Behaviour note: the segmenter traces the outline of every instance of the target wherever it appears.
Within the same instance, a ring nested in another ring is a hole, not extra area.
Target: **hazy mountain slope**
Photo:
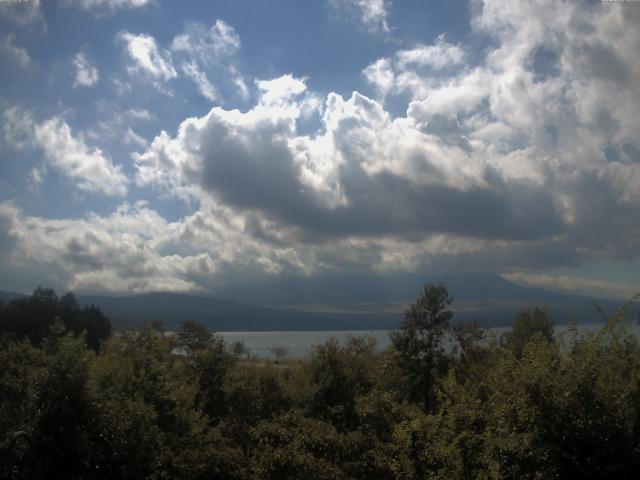
[[[497,326],[510,325],[518,311],[531,306],[546,306],[556,323],[566,323],[575,317],[580,323],[597,323],[603,320],[588,297],[564,294],[520,286],[493,274],[442,275],[418,278],[414,275],[399,275],[375,278],[349,277],[328,277],[312,280],[301,279],[281,281],[262,288],[227,289],[216,293],[234,301],[222,300],[210,297],[170,293],[155,293],[121,297],[99,296],[78,296],[80,303],[98,305],[117,327],[127,324],[139,325],[146,321],[161,320],[167,328],[175,328],[186,320],[196,320],[216,330],[359,330],[396,328],[402,320],[404,308],[417,297],[424,282],[445,282],[454,300],[454,321],[475,319],[485,326]],[[598,303],[610,315],[625,302],[599,299]],[[0,292],[0,299],[6,301],[23,295],[14,293]],[[634,304],[629,316],[634,319],[638,317],[638,306]]]
[[[111,318],[114,325],[139,324],[148,320],[161,320],[167,328],[174,328],[186,320],[196,320],[218,331],[233,330],[314,330],[364,329],[381,329],[394,328],[399,321],[399,315],[390,313],[372,314],[324,314],[256,307],[204,297],[169,293],[155,293],[120,298],[97,296],[80,297],[79,301],[85,304],[96,304]]]
[[[26,295],[14,292],[10,292],[0,291],[0,301],[4,303],[7,303],[15,299],[24,298]]]
[[[569,295],[532,288],[523,287],[509,281],[496,274],[483,273],[462,274],[448,274],[428,275],[406,274],[393,274],[381,276],[347,275],[328,275],[321,277],[280,279],[265,285],[250,287],[222,288],[213,291],[212,296],[230,300],[245,304],[264,305],[307,304],[331,304],[365,302],[384,302],[413,301],[420,292],[424,283],[444,283],[456,301],[471,301],[499,299],[537,302],[567,299]]]

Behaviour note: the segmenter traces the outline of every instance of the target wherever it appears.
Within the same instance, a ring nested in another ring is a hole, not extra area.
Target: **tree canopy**
[[[393,336],[393,346],[382,351],[368,337],[354,337],[341,344],[334,338],[318,346],[305,358],[270,359],[242,358],[237,347],[226,345],[221,337],[194,323],[185,324],[180,336],[156,330],[150,323],[140,328],[126,328],[106,339],[96,351],[63,320],[61,303],[76,310],[71,296],[58,297],[45,290],[12,310],[37,319],[33,312],[45,305],[60,308],[38,340],[12,333],[0,337],[0,479],[109,479],[359,479],[507,479],[572,478],[632,479],[640,472],[640,345],[620,314],[598,329],[582,333],[575,328],[556,336],[548,313],[535,309],[519,313],[510,332],[498,339],[472,323],[451,327],[451,299],[443,285],[427,285]]]
[[[38,287],[31,296],[19,299],[15,299],[4,305],[0,305],[0,333],[19,339],[27,338],[36,346],[50,333],[50,325],[59,319],[67,330],[76,335],[83,334],[86,342],[93,350],[97,350],[102,342],[111,335],[111,323],[98,307],[91,305],[80,307],[74,294],[70,292],[58,297],[53,290]]]

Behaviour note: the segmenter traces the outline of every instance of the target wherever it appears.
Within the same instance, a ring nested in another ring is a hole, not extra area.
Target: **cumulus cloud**
[[[422,98],[428,95],[429,89],[434,87],[438,82],[450,77],[451,73],[464,66],[465,55],[463,48],[459,45],[449,43],[445,40],[444,35],[440,35],[434,44],[429,45],[421,44],[409,49],[398,50],[393,57],[379,59],[364,69],[363,74],[368,82],[376,88],[383,98],[390,94],[398,94],[410,91],[415,97]]]
[[[411,118],[392,120],[380,104],[357,93],[346,99],[331,93],[325,101],[321,132],[312,137],[297,134],[296,122],[304,113],[306,87],[303,80],[288,76],[257,83],[261,94],[257,106],[245,113],[215,107],[205,117],[184,120],[173,139],[164,132],[155,138],[147,152],[137,156],[138,182],[176,191],[190,187],[196,187],[201,195],[209,195],[233,207],[257,211],[285,229],[293,228],[303,236],[344,237],[352,235],[424,235],[443,232],[497,238],[513,238],[553,234],[561,228],[561,221],[550,197],[540,188],[513,180],[507,181],[493,168],[456,145],[448,145],[435,135],[425,134]]]
[[[635,258],[639,250],[640,227],[637,221],[639,152],[637,112],[629,110],[637,103],[639,71],[629,54],[640,38],[621,9],[581,8],[560,2],[533,2],[525,8],[503,8],[488,0],[473,20],[477,35],[489,35],[494,43],[485,55],[470,66],[462,46],[449,43],[441,36],[432,44],[403,49],[374,63],[364,72],[385,95],[410,94],[406,115],[393,118],[381,103],[356,92],[347,99],[332,92],[316,107],[322,126],[310,135],[297,131],[310,97],[304,80],[288,76],[257,82],[259,97],[253,109],[243,112],[216,107],[203,117],[184,120],[175,137],[162,132],[136,160],[139,183],[200,198],[211,198],[240,213],[254,215],[252,234],[269,241],[290,245],[359,240],[368,244],[382,258],[393,258],[408,268],[418,257],[405,253],[427,241],[441,244],[460,238],[468,249],[449,256],[469,260],[473,245],[482,245],[484,260],[475,262],[482,269],[536,269],[556,263],[575,264],[589,258]],[[393,248],[382,239],[394,239],[399,255],[389,255]],[[613,57],[619,68],[600,68]],[[422,264],[430,263],[429,253],[422,256]],[[614,43],[613,31],[624,32]],[[433,243],[427,252],[437,251]]]
[[[128,180],[122,172],[120,167],[113,164],[103,153],[100,149],[89,147],[81,136],[74,136],[68,124],[61,117],[53,117],[42,122],[35,122],[29,113],[14,107],[5,111],[3,115],[3,127],[5,139],[8,144],[18,149],[33,147],[41,149],[48,165],[56,169],[76,182],[75,186],[81,190],[89,192],[97,192],[109,195],[126,195]]]
[[[111,214],[102,216],[90,214],[81,219],[57,220],[26,216],[18,209],[7,203],[0,203],[0,249],[11,259],[0,266],[0,278],[14,275],[21,270],[30,269],[29,275],[55,283],[61,288],[85,291],[90,290],[105,290],[124,293],[158,291],[202,291],[218,285],[227,285],[235,280],[245,281],[249,278],[268,278],[305,267],[295,248],[275,247],[261,244],[243,233],[244,220],[213,204],[204,204],[199,211],[176,222],[168,222],[155,211],[143,203],[121,205]]]
[[[177,77],[177,73],[174,67],[170,51],[163,49],[157,45],[154,37],[144,34],[134,34],[127,32],[122,32],[119,37],[126,47],[127,53],[132,63],[128,68],[129,73],[136,73],[149,76],[152,80],[161,81],[166,81]]]
[[[627,5],[579,5],[569,2],[530,1],[525,5],[486,0],[473,18],[475,34],[489,36],[494,45],[483,58],[471,65],[443,62],[454,67],[450,71],[430,72],[426,75],[399,60],[408,56],[402,52],[371,64],[363,73],[383,98],[405,92],[412,97],[407,113],[424,132],[431,133],[448,143],[458,145],[486,162],[506,179],[517,179],[545,191],[562,218],[563,228],[541,246],[526,243],[536,261],[528,263],[527,268],[548,266],[546,259],[609,258],[629,259],[638,255],[637,191],[639,166],[637,113],[631,107],[640,101],[638,62],[633,59],[633,50],[639,46],[640,36],[631,26],[640,13]],[[510,260],[522,266],[521,255],[512,254]]]
[[[306,79],[288,75],[255,81],[256,102],[241,111],[217,105],[201,116],[183,119],[175,130],[161,132],[134,158],[137,185],[185,200],[196,211],[171,224],[145,205],[128,207],[108,217],[94,216],[54,225],[44,219],[27,217],[5,205],[5,228],[17,259],[37,258],[41,265],[54,265],[73,286],[111,289],[120,284],[139,292],[155,288],[206,289],[220,282],[270,275],[465,269],[503,271],[521,282],[582,291],[615,288],[558,277],[541,277],[540,270],[558,265],[574,267],[586,261],[637,259],[640,249],[640,134],[637,107],[640,103],[640,65],[634,55],[640,47],[639,10],[632,5],[585,5],[567,1],[542,0],[516,4],[487,0],[473,10],[473,36],[485,39],[488,48],[472,56],[463,44],[450,43],[445,37],[399,50],[373,62],[363,72],[380,96],[321,94],[309,90]],[[211,27],[188,25],[167,50],[146,35],[121,34],[135,71],[162,82],[176,78],[179,72],[191,76],[204,96],[213,99],[225,85],[214,79],[218,59],[236,56],[240,44],[236,34],[217,22]],[[101,152],[92,150],[57,117],[37,124],[28,113],[15,111],[3,134],[18,146],[29,143],[29,131],[39,142],[95,159],[94,164],[108,161]],[[36,248],[56,234],[54,252],[70,265],[69,269]],[[406,111],[394,116],[385,105],[390,101],[406,101]],[[61,157],[46,152],[51,165],[63,169]],[[318,129],[309,129],[308,118],[317,119]],[[33,243],[16,241],[33,235]],[[189,74],[182,65],[193,65]]]
[[[94,85],[98,82],[99,76],[97,68],[93,65],[91,63],[87,57],[83,52],[79,52],[74,57],[72,62],[76,70],[75,77],[74,86],[80,86],[89,87]]]
[[[352,16],[365,28],[371,32],[389,34],[390,32],[388,21],[390,2],[383,0],[329,0],[329,5],[335,10],[340,13],[346,13]]]
[[[71,178],[77,181],[76,185],[79,189],[91,192],[99,192],[110,195],[124,195],[127,190],[126,186],[127,180],[120,167],[115,165],[97,148],[92,149],[80,138],[73,136],[70,128],[64,120],[58,117],[54,117],[34,126],[35,140],[37,144],[44,152],[49,164],[58,169]]]
[[[22,47],[16,46],[13,34],[7,34],[0,42],[0,49],[3,53],[14,61],[22,67],[28,67],[31,63],[31,59],[26,49]]]

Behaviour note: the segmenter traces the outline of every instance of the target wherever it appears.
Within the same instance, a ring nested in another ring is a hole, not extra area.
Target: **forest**
[[[498,336],[472,323],[456,323],[446,286],[427,283],[397,330],[391,333],[392,346],[382,351],[368,337],[353,337],[343,345],[334,339],[316,347],[306,358],[275,359],[252,358],[242,344],[226,345],[220,336],[187,319],[175,334],[167,334],[157,322],[112,332],[109,320],[96,307],[81,307],[71,293],[58,297],[53,291],[39,288],[32,296],[0,305],[0,477],[8,479],[465,479],[637,478],[640,471],[640,347],[621,309],[597,330],[582,332],[573,324],[563,335],[554,335],[552,320],[542,307],[519,312],[509,332]]]

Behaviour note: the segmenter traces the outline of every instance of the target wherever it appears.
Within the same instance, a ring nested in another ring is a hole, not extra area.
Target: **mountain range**
[[[101,308],[117,328],[128,324],[139,325],[147,321],[160,321],[168,329],[174,329],[186,320],[195,320],[217,331],[356,330],[377,330],[397,328],[403,318],[403,311],[419,295],[422,284],[428,282],[445,283],[453,299],[454,321],[475,319],[485,326],[509,326],[519,310],[535,306],[545,306],[557,324],[567,323],[573,318],[584,324],[603,322],[602,314],[594,307],[592,298],[520,286],[497,275],[487,274],[443,275],[434,278],[422,277],[421,281],[411,275],[380,279],[339,277],[310,280],[286,281],[282,284],[259,288],[239,288],[214,291],[215,297],[210,296],[163,292],[126,296],[80,295],[77,300],[84,305],[93,304]],[[626,303],[616,300],[597,300],[598,305],[609,315]],[[23,295],[16,293],[0,292],[0,300],[5,302]],[[633,305],[629,314],[635,319],[639,315],[637,305]]]

